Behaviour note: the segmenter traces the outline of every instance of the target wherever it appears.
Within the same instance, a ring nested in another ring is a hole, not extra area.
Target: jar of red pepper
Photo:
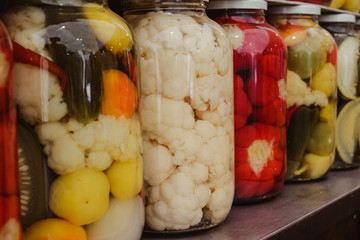
[[[143,172],[141,127],[139,109],[140,90],[137,63],[137,49],[131,29],[123,19],[108,8],[107,0],[58,0],[54,1],[36,0],[14,0],[4,12],[2,18],[12,39],[14,48],[16,99],[19,121],[19,137],[21,159],[26,163],[19,168],[27,178],[20,178],[20,190],[22,186],[27,191],[21,191],[23,215],[24,239],[140,239],[145,221],[145,211],[143,194]]]
[[[357,36],[354,31],[355,16],[352,14],[331,14],[321,15],[319,19],[320,24],[332,34],[336,42],[338,48],[337,53],[337,80],[338,94],[337,115],[335,139],[336,145],[336,154],[332,169],[343,169],[352,168],[360,166],[360,158],[358,137],[360,133],[359,127],[357,127],[360,114],[360,104],[359,100],[360,94],[359,56],[360,48],[360,40]]]
[[[302,181],[318,179],[326,175],[333,162],[335,153],[335,125],[337,98],[336,77],[337,47],[334,39],[329,32],[318,25],[318,18],[320,11],[320,6],[310,5],[286,6],[274,6],[269,9],[268,20],[282,35],[288,48],[287,67],[287,149],[287,168],[286,181]]]
[[[286,49],[284,41],[278,31],[266,22],[264,12],[267,8],[267,3],[263,1],[210,1],[208,8],[208,15],[224,28],[230,40],[233,50],[234,75],[235,149],[235,194],[234,203],[251,202],[269,198],[278,194],[284,182],[285,173],[286,113]]]
[[[14,89],[13,66],[13,56],[11,40],[6,29],[0,20],[0,239],[5,239],[20,240],[21,238],[20,205],[19,194],[17,148],[16,129],[15,87]]]

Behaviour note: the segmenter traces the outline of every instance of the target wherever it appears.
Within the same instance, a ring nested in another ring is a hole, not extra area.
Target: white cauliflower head
[[[298,74],[292,71],[288,70],[287,73],[287,97],[286,99],[288,108],[294,105],[304,105],[308,106],[313,105],[317,105],[321,107],[326,107],[328,104],[328,99],[326,95],[322,92],[318,90],[313,90],[309,87],[307,85],[301,78]]]
[[[51,121],[57,121],[64,117],[67,113],[67,106],[63,99],[63,95],[58,78],[50,72],[44,71],[37,67],[21,63],[14,63],[14,73],[16,92],[15,98],[20,110],[21,115],[25,121],[33,125],[37,123]]]

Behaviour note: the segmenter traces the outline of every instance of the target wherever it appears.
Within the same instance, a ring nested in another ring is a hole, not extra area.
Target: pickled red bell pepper
[[[251,103],[256,106],[263,106],[267,105],[271,103],[278,98],[279,94],[279,90],[278,81],[271,77],[265,76],[267,75],[257,74],[253,74],[247,81],[245,85],[246,91],[250,100]]]
[[[16,61],[32,65],[38,67],[40,67],[58,76],[61,80],[61,88],[63,92],[65,88],[67,83],[68,78],[66,72],[59,66],[53,62],[33,51],[22,46],[14,41],[13,40],[13,45],[14,57],[15,61]]]
[[[269,125],[258,123],[254,123],[244,127],[236,132],[236,137],[235,142],[236,146],[235,153],[235,169],[236,181],[235,179],[236,196],[242,198],[249,198],[253,196],[260,196],[270,191],[274,186],[276,178],[282,173],[283,167],[283,157],[284,153],[280,142],[281,136],[281,128]]]

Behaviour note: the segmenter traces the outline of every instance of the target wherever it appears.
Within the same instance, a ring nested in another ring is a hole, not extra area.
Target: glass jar
[[[224,221],[231,208],[234,195],[233,118],[233,79],[232,50],[224,30],[217,24],[208,18],[205,11],[205,1],[183,0],[154,1],[146,0],[129,0],[124,3],[124,16],[134,30],[134,36],[139,45],[141,86],[144,147],[144,174],[146,205],[146,232],[163,233],[185,232],[210,228]]]
[[[283,39],[276,29],[266,22],[264,12],[267,8],[267,3],[263,1],[252,1],[210,1],[208,8],[208,15],[224,28],[230,40],[233,49],[234,75],[234,101],[235,155],[235,194],[234,203],[253,202],[269,198],[278,194],[284,182],[285,177],[286,109],[286,47]]]
[[[360,40],[355,34],[354,30],[355,16],[351,14],[327,14],[320,16],[319,20],[320,24],[331,33],[335,40],[338,48],[337,55],[337,78],[338,96],[336,130],[336,154],[332,169],[346,169],[360,166],[360,158],[358,137],[360,133],[357,126],[358,122],[357,120],[360,113],[360,106],[357,100],[360,96],[360,83],[359,66]]]
[[[354,26],[354,32],[357,37],[360,38],[360,18],[356,18],[356,20]]]
[[[32,179],[41,174],[46,177],[44,184],[30,182],[28,196],[32,196],[36,192],[43,192],[45,182],[49,183],[49,199],[28,197],[23,207],[33,206],[27,214],[28,219],[24,238],[41,239],[45,236],[52,239],[72,237],[77,240],[88,239],[140,239],[143,230],[145,208],[142,194],[143,182],[142,141],[139,113],[139,83],[136,50],[132,33],[124,20],[108,9],[106,1],[30,0],[15,1],[4,13],[3,19],[13,41],[14,49],[16,93],[16,102],[23,128],[20,133],[20,137],[31,139],[25,147],[24,158],[29,157],[28,149],[32,141],[39,141],[44,151],[39,153],[34,146],[38,165],[27,165]],[[50,210],[40,221],[36,217],[35,207]],[[48,170],[48,174],[43,174],[44,167]],[[42,153],[47,161],[41,161]]]
[[[16,125],[15,90],[14,88],[13,69],[13,56],[11,40],[5,27],[0,20],[0,239],[4,239],[21,240],[20,204],[19,195],[19,184],[17,152]]]
[[[268,21],[282,34],[288,49],[287,62],[287,123],[287,168],[286,181],[303,181],[319,179],[326,175],[334,160],[335,150],[335,126],[337,99],[336,74],[337,49],[336,42],[329,32],[318,25],[318,18],[321,9],[315,5],[301,5],[297,6],[284,6],[270,7]]]

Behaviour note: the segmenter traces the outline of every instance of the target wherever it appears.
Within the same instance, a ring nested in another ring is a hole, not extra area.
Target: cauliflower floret
[[[156,132],[160,123],[169,127],[180,127],[186,129],[190,129],[194,127],[195,122],[193,110],[189,104],[184,102],[180,101],[173,100],[161,97],[162,96],[153,94],[142,98],[142,116],[144,120],[143,123],[143,131]]]
[[[211,219],[211,221],[215,224],[222,222],[226,217],[230,211],[233,200],[234,194],[234,187],[233,180],[232,178],[228,178],[226,182],[226,184],[224,184],[220,187],[215,189],[211,194],[210,200],[208,202],[205,209],[205,213],[204,214],[207,219]]]
[[[142,152],[142,142],[140,125],[137,116],[133,119],[127,119],[124,117],[117,119],[112,116],[108,116],[100,115],[98,120],[85,125],[76,121],[75,119],[70,118],[68,122],[55,122],[41,123],[36,126],[36,130],[40,141],[44,146],[44,152],[48,155],[49,167],[56,173],[62,175],[86,166],[100,170],[105,170],[110,166],[113,160],[127,161],[132,160],[136,160]]]
[[[160,187],[161,200],[152,204],[148,204],[146,208],[146,220],[148,225],[152,228],[160,231],[166,229],[186,229],[193,225],[197,224],[201,221],[203,214],[202,209],[208,201],[210,197],[210,189],[205,187],[204,185],[198,186],[194,184],[190,177],[181,172],[177,172],[164,182]]]
[[[195,78],[195,72],[194,67],[189,56],[181,54],[173,54],[175,55],[165,58],[161,58],[156,61],[153,59],[146,60],[141,58],[141,65],[142,87],[141,85],[142,94],[145,95],[160,93],[165,97],[173,99],[183,99],[189,95],[190,84]],[[188,69],[184,69],[185,66]]]
[[[313,105],[317,105],[321,107],[326,107],[328,104],[328,99],[326,95],[322,92],[318,90],[313,90],[301,79],[299,75],[292,71],[288,70],[287,73],[287,97],[286,99],[288,108],[294,105],[304,105],[308,106]]]
[[[144,179],[148,184],[153,185],[157,185],[161,183],[173,172],[175,168],[173,164],[172,165],[172,160],[173,156],[172,155],[167,148],[161,145],[154,145],[148,142],[144,142],[144,152],[143,156],[144,162]]]
[[[7,28],[10,35],[13,40],[31,50],[43,55],[45,46],[45,20],[46,17],[44,11],[40,8],[35,7],[31,6],[17,6],[7,10],[2,19],[4,23]]]
[[[36,130],[39,137],[40,142],[45,145],[44,151],[48,156],[48,165],[55,173],[60,174],[64,174],[69,173],[81,168],[85,167],[85,163],[84,152],[78,145],[70,136],[67,131],[66,125],[58,122],[51,122],[49,123],[42,123],[37,125]]]
[[[94,168],[99,170],[102,171],[106,169],[111,165],[113,161],[109,153],[105,152],[99,152],[93,151],[91,152],[90,152],[85,160],[86,164],[86,166],[90,168]]]
[[[16,102],[19,106],[22,117],[29,123],[33,125],[37,123],[51,121],[57,121],[64,117],[67,113],[67,106],[62,97],[63,94],[57,76],[30,65],[21,63],[15,63],[14,68],[16,95]],[[49,74],[46,76],[43,74]]]

